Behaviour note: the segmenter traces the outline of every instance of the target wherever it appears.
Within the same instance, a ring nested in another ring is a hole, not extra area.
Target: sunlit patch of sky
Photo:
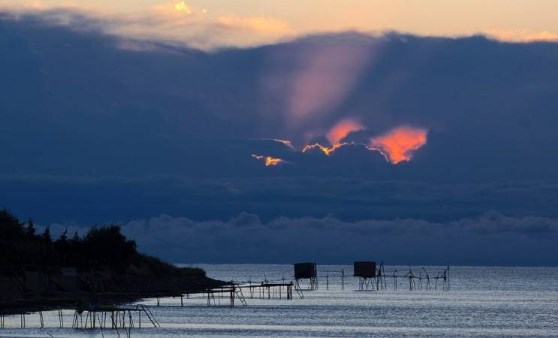
[[[0,10],[25,12],[30,11],[38,12],[54,9],[68,9],[100,19],[118,21],[118,25],[111,25],[112,32],[135,37],[155,38],[183,42],[202,48],[208,48],[227,45],[244,46],[271,43],[297,36],[313,33],[353,30],[365,32],[379,32],[392,30],[420,35],[459,36],[483,33],[503,40],[521,42],[536,40],[558,41],[558,0],[454,0],[450,1],[434,0],[350,0],[342,1],[320,0],[237,0],[233,1],[211,0],[139,0],[101,1],[66,0],[0,0]],[[199,42],[204,40],[203,33],[214,37],[204,44]]]

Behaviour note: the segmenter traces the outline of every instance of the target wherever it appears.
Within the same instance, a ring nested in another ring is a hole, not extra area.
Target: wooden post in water
[[[61,328],[63,328],[63,314],[61,309],[58,310],[59,326]]]
[[[292,289],[293,285],[291,281],[291,284],[287,286],[287,299],[292,299]]]

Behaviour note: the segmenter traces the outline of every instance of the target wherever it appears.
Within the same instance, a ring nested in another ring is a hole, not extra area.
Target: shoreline
[[[0,316],[4,316],[33,313],[42,311],[63,310],[97,307],[102,306],[118,306],[152,298],[178,297],[190,293],[202,292],[206,290],[227,285],[227,282],[206,277],[204,271],[189,278],[163,277],[159,278],[143,278],[140,286],[137,283],[105,282],[101,290],[97,291],[78,289],[54,292],[50,291],[39,293],[35,290],[27,289],[26,293],[35,294],[35,296],[23,297],[19,295],[7,295],[5,291],[0,296]],[[125,276],[135,280],[139,280],[140,276]],[[89,281],[91,285],[95,281]]]

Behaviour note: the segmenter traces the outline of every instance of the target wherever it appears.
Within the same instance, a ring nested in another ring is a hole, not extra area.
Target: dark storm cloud
[[[463,180],[555,178],[558,167],[557,154],[553,150],[558,144],[554,127],[558,122],[552,107],[557,106],[556,89],[558,43],[507,44],[476,37],[459,39],[414,37],[394,34],[375,38],[352,33],[304,38],[293,42],[248,49],[223,50],[210,53],[153,42],[144,52],[120,49],[125,40],[99,33],[94,28],[75,31],[72,27],[96,27],[86,19],[75,15],[66,27],[46,24],[54,20],[28,16],[17,21],[2,19],[0,41],[2,77],[0,87],[5,94],[0,101],[4,117],[0,139],[5,146],[0,172],[6,174],[92,175],[97,176],[159,175],[252,176],[257,169],[250,169],[251,153],[280,156],[297,165],[281,169],[280,175],[313,175],[316,169],[320,175],[334,176],[346,174],[381,179]],[[274,152],[277,147],[268,141],[269,149],[249,142],[269,138],[300,140],[323,137],[332,125],[344,117],[358,118],[369,130],[360,132],[361,141],[402,124],[412,125],[429,129],[429,142],[415,154],[413,161],[392,168],[379,153],[349,149],[330,158],[306,157],[286,149]]]
[[[389,245],[400,249],[390,257],[403,263],[409,258],[404,251],[426,242],[432,251],[416,261],[435,261],[433,247],[442,253],[467,251],[453,261],[479,260],[493,248],[501,248],[503,253],[493,262],[513,263],[514,259],[540,258],[541,265],[555,261],[538,257],[537,244],[547,253],[547,238],[555,238],[555,220],[558,216],[558,133],[554,130],[558,124],[558,43],[508,44],[477,37],[455,39],[418,37],[395,34],[375,38],[354,33],[313,36],[279,44],[243,49],[222,49],[210,53],[157,41],[130,41],[99,33],[100,23],[76,15],[60,26],[60,12],[41,17],[0,18],[0,147],[0,206],[12,210],[21,218],[34,217],[37,222],[85,225],[146,219],[163,213],[191,218],[141,221],[125,226],[147,249],[156,251],[155,245],[133,230],[140,226],[169,235],[187,230],[195,238],[208,229],[220,230],[204,242],[213,253],[190,260],[220,260],[219,242],[242,243],[251,255],[262,249],[255,235],[270,236],[269,248],[281,255],[280,245],[295,244],[292,259],[300,257],[302,242],[293,241],[295,230],[305,232],[314,251],[326,258],[337,237],[351,254],[369,256],[369,251],[350,251],[349,242],[368,244],[356,232],[383,239],[373,245],[386,251]],[[343,118],[355,118],[368,129],[350,135],[350,141],[361,142],[402,124],[429,129],[427,144],[416,152],[412,161],[393,166],[380,155],[356,144],[342,148],[329,157],[320,152],[303,154],[274,139],[288,139],[300,143],[308,138],[324,140],[328,129]],[[289,164],[267,168],[251,154],[265,155],[284,159]],[[166,257],[182,259],[179,246],[171,243]],[[497,210],[508,217],[499,214],[493,222],[487,210]],[[521,238],[517,253],[513,253],[510,245]],[[462,240],[450,241],[451,232],[464,236]],[[340,229],[349,229],[345,238]]]

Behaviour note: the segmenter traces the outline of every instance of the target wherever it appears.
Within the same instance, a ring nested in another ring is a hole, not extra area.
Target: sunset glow
[[[330,147],[326,147],[318,143],[314,143],[314,144],[305,145],[302,150],[303,153],[306,153],[316,149],[322,152],[326,155],[329,156],[338,149],[345,145],[347,145],[347,143],[338,143]]]
[[[558,42],[558,33],[553,32],[545,30],[540,31],[526,30],[488,30],[484,32],[484,33],[491,38],[502,41],[511,42],[521,43],[538,42]]]
[[[190,8],[188,7],[184,1],[182,1],[177,3],[176,2],[175,7],[176,11],[183,12],[187,14],[191,14],[192,12]]]
[[[409,161],[413,158],[413,153],[427,143],[427,129],[415,128],[407,126],[403,126],[394,129],[381,136],[371,138],[368,148],[371,150],[375,150],[381,152],[387,160],[394,164],[397,164],[403,161]]]
[[[285,161],[279,158],[276,158],[269,156],[258,155],[252,154],[252,157],[256,159],[257,160],[263,161],[266,167],[277,166],[280,164],[281,164]]]
[[[276,142],[281,143],[286,146],[292,149],[294,149],[294,147],[291,141],[287,140],[271,138],[267,138],[262,140],[267,140]]]
[[[334,145],[338,144],[351,133],[357,131],[365,129],[365,127],[355,120],[351,119],[345,119],[336,124],[327,134],[326,136],[330,144]]]
[[[101,30],[129,38],[150,40],[154,38],[183,43],[208,50],[226,46],[242,47],[267,44],[316,33],[350,31],[379,33],[397,31],[420,35],[457,37],[484,34],[499,40],[517,42],[540,41],[558,41],[558,22],[555,18],[558,2],[550,0],[513,1],[513,5],[509,5],[509,0],[462,0],[450,1],[428,0],[378,0],[372,1],[348,0],[338,9],[339,3],[331,0],[321,0],[319,6],[315,1],[301,0],[294,5],[290,2],[253,0],[233,1],[205,0],[127,0],[111,1],[39,0],[0,0],[1,11],[13,12],[67,10],[109,23],[100,25]],[[363,64],[362,51],[356,51],[351,48],[342,48],[336,56],[332,52],[323,53],[323,48],[317,45],[315,50],[309,50],[310,58],[316,60],[314,69],[308,68],[295,76],[297,81],[293,88],[293,94],[302,89],[299,95],[291,98],[290,114],[304,117],[337,105],[345,94],[335,89],[352,83],[361,73],[357,71]],[[319,81],[320,78],[329,78],[335,73],[336,82]],[[323,72],[319,71],[323,64],[330,64],[338,67],[322,68]],[[185,15],[197,18],[188,22],[183,21]],[[332,13],[317,8],[337,8]],[[309,82],[314,83],[316,87],[304,87]],[[316,94],[330,94],[308,96],[306,91]],[[340,54],[348,54],[348,58],[339,58]]]
[[[351,133],[357,131],[367,129],[357,121],[353,119],[348,118],[340,121],[335,125],[330,130],[326,135],[326,137],[330,143],[329,147],[323,145],[319,143],[316,143],[305,145],[302,150],[303,153],[309,152],[316,149],[322,152],[326,155],[329,156],[338,149],[346,145],[352,144],[353,143],[341,142]]]

